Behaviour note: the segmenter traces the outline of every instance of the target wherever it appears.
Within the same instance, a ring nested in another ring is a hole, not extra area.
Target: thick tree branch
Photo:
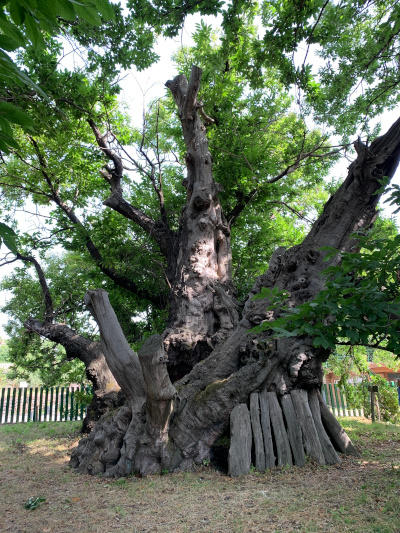
[[[33,256],[29,256],[23,255],[18,253],[16,257],[25,263],[30,263],[34,266],[37,273],[43,296],[45,306],[45,310],[44,321],[45,324],[52,321],[54,313],[53,303],[50,292],[45,275],[39,263]]]
[[[174,237],[173,232],[169,228],[166,216],[162,216],[162,224],[158,223],[142,211],[125,200],[123,196],[121,183],[124,168],[122,158],[111,148],[107,142],[107,134],[102,135],[100,130],[88,111],[79,106],[74,102],[68,99],[59,99],[81,111],[88,117],[87,122],[91,128],[95,137],[97,144],[104,154],[113,164],[113,168],[106,166],[101,173],[106,182],[110,185],[111,191],[110,197],[103,202],[104,205],[113,209],[137,224],[153,238],[158,244],[163,254],[168,258],[168,251],[172,248],[171,241]],[[130,158],[138,169],[143,171],[136,161]],[[127,152],[121,147],[125,153]]]
[[[400,156],[400,117],[383,136],[377,137],[368,147],[359,140],[353,143],[359,157],[350,165],[347,178],[326,204],[323,211],[301,246],[329,246],[339,249],[352,249],[354,243],[348,236],[358,231],[364,231],[374,220],[376,216],[376,207],[380,198],[383,179],[390,181],[394,174],[398,165]]]
[[[156,241],[164,255],[170,247],[170,240],[173,236],[168,226],[166,217],[163,217],[162,224],[158,223],[139,209],[133,206],[123,198],[121,182],[124,168],[121,157],[113,150],[109,146],[106,141],[106,135],[102,135],[98,127],[92,118],[88,118],[88,122],[93,132],[98,145],[105,155],[113,164],[113,168],[108,167],[101,173],[110,186],[111,190],[111,195],[103,203],[137,224]]]
[[[49,196],[52,200],[66,215],[73,224],[81,229],[85,237],[85,245],[91,257],[102,272],[119,286],[137,295],[138,297],[149,301],[156,306],[161,308],[165,307],[165,301],[162,295],[155,295],[141,287],[132,280],[121,274],[113,268],[106,265],[101,253],[91,238],[87,230],[82,222],[78,217],[73,209],[66,203],[62,199],[57,188],[54,184],[48,170],[46,161],[41,151],[37,142],[31,137],[29,137],[37,155],[40,166],[41,172],[49,188],[50,192]]]
[[[196,112],[199,107],[203,107],[197,102],[197,97],[200,87],[200,83],[201,79],[202,71],[199,67],[193,65],[191,72],[186,95],[185,102],[183,109],[183,115],[184,119],[193,119],[193,113]]]
[[[15,258],[24,262],[33,264],[37,273],[42,292],[45,308],[44,321],[30,317],[24,322],[24,326],[27,330],[64,347],[67,358],[71,360],[77,358],[85,364],[87,378],[92,382],[96,396],[102,395],[119,389],[118,385],[107,364],[99,343],[86,338],[67,326],[67,324],[53,323],[54,313],[53,303],[47,280],[39,262],[33,256],[27,255],[23,255],[18,253]]]

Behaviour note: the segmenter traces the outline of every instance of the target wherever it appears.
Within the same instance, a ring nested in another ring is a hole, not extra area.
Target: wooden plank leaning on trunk
[[[271,423],[275,440],[276,447],[278,458],[278,466],[289,465],[293,465],[289,441],[284,423],[281,407],[280,406],[275,392],[267,392],[266,395],[269,406]]]
[[[267,398],[267,390],[265,389],[259,394],[260,412],[260,418],[263,435],[265,456],[265,462],[266,468],[274,468],[276,459],[274,452],[272,436],[271,428],[270,411],[269,404]]]
[[[307,391],[300,389],[295,389],[290,392],[300,427],[301,426],[306,454],[313,459],[317,461],[317,463],[322,465],[326,464],[324,455],[308,402]]]
[[[250,470],[251,462],[251,457],[252,437],[250,416],[248,408],[245,404],[239,404],[232,409],[230,416],[230,446],[228,460],[228,473],[232,476],[238,476],[248,474]]]
[[[320,406],[321,418],[326,431],[338,450],[343,453],[350,455],[359,455],[347,434],[325,403],[319,391],[317,391],[318,398]]]
[[[250,412],[251,422],[253,434],[255,454],[255,466],[257,470],[261,472],[265,470],[266,466],[264,446],[262,431],[260,421],[259,395],[256,391],[250,394]]]
[[[287,394],[281,397],[281,404],[285,418],[287,427],[287,431],[292,451],[295,465],[303,467],[306,461],[302,438],[302,433],[290,394]]]
[[[321,419],[321,413],[318,398],[317,390],[313,390],[308,392],[308,400],[310,408],[318,435],[322,448],[326,463],[327,464],[336,464],[341,462],[339,457],[335,450],[329,437],[326,432]]]

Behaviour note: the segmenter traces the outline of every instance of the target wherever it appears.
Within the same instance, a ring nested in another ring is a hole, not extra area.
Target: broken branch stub
[[[98,324],[101,337],[101,342],[104,347],[104,353],[109,367],[119,385],[130,401],[144,401],[145,395],[144,380],[141,366],[137,355],[130,347],[125,337],[116,315],[109,300],[107,292],[102,289],[88,291],[85,296],[85,303]]]
[[[169,421],[173,408],[173,399],[176,395],[176,390],[170,380],[167,370],[166,363],[168,359],[165,353],[162,339],[160,335],[154,335],[147,339],[139,351],[139,360],[142,367],[146,391],[146,410],[147,414],[146,423],[146,427],[149,433],[153,435],[158,434],[158,438],[162,440],[167,436],[169,425]]]

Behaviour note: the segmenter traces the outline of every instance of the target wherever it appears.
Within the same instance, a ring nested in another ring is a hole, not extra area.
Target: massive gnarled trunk
[[[88,119],[97,143],[114,167],[106,166],[102,174],[110,186],[111,195],[104,203],[141,227],[157,244],[166,260],[166,275],[170,289],[168,326],[163,335],[165,348],[168,356],[168,370],[173,382],[182,377],[193,368],[194,364],[207,356],[218,343],[224,341],[237,324],[238,318],[231,276],[230,228],[223,214],[218,195],[219,185],[213,180],[211,155],[209,151],[205,127],[199,115],[207,122],[213,120],[206,116],[197,98],[200,85],[201,69],[193,67],[189,83],[183,74],[166,83],[172,94],[178,109],[186,150],[187,177],[182,184],[187,190],[186,204],[179,221],[179,228],[176,232],[170,228],[164,202],[162,184],[155,181],[153,168],[149,175],[160,204],[160,220],[153,220],[144,212],[128,203],[124,198],[121,184],[123,176],[123,160],[107,143],[94,121]]]
[[[177,255],[173,260],[173,270],[171,294],[169,326],[164,336],[164,342],[168,355],[170,376],[174,380],[182,376],[190,370],[195,363],[209,354],[215,345],[224,340],[237,324],[238,316],[233,296],[231,273],[230,229],[224,217],[218,196],[219,188],[213,178],[212,169],[212,158],[208,148],[205,126],[198,115],[202,105],[196,100],[200,85],[201,71],[198,67],[193,67],[189,83],[184,75],[178,76],[173,80],[166,83],[172,94],[177,106],[187,151],[186,155],[187,177],[183,183],[187,192],[187,200],[180,222],[180,227],[177,237],[179,244]]]
[[[259,405],[263,407],[260,425],[264,432],[264,453],[269,449],[268,461],[255,458],[262,465],[304,463],[304,452],[321,464],[330,464],[340,460],[335,450],[347,453],[355,452],[351,442],[324,404],[319,392],[322,381],[322,363],[329,355],[328,351],[314,347],[310,337],[275,339],[269,331],[254,332],[253,327],[270,318],[268,299],[252,299],[264,287],[287,291],[289,304],[295,306],[313,298],[323,287],[322,271],[330,264],[324,260],[323,245],[350,251],[354,243],[351,236],[355,231],[367,228],[374,221],[382,176],[392,177],[400,157],[400,119],[383,135],[367,147],[360,142],[356,143],[358,157],[350,167],[347,178],[330,200],[303,243],[289,249],[278,248],[271,258],[267,272],[257,279],[240,317],[236,314],[229,293],[229,236],[218,201],[217,189],[211,175],[211,161],[198,111],[200,106],[196,99],[200,72],[194,67],[189,84],[182,75],[168,83],[178,107],[188,152],[188,202],[184,214],[176,264],[176,279],[173,285],[172,320],[163,337],[154,336],[147,340],[138,355],[130,350],[104,290],[92,291],[86,296],[92,312],[98,323],[108,365],[126,396],[126,402],[118,409],[102,417],[89,437],[81,441],[71,458],[71,465],[83,472],[120,476],[136,472],[142,474],[188,469],[209,459],[213,445],[228,427],[231,412],[237,404],[250,402],[251,412],[256,413]],[[207,357],[195,364],[191,371],[172,384],[166,364],[170,354],[175,366],[184,365],[184,343],[186,338],[188,353],[200,338],[212,341],[218,330],[222,335],[210,353],[211,346],[204,351]],[[260,429],[255,422],[256,433],[260,436]],[[218,323],[218,308],[223,311]],[[173,351],[171,345],[183,348]]]

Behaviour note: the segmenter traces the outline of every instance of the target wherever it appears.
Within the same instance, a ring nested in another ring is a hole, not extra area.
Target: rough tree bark
[[[343,453],[355,453],[354,448],[340,425],[326,407],[318,393],[322,382],[322,363],[330,355],[327,350],[315,348],[310,337],[274,339],[269,331],[253,332],[254,326],[272,318],[268,299],[252,299],[264,287],[287,291],[289,305],[296,306],[313,298],[323,287],[322,271],[331,263],[324,261],[323,245],[350,251],[355,244],[350,235],[369,226],[374,222],[382,176],[392,177],[400,157],[400,119],[383,135],[367,146],[358,141],[355,145],[358,156],[350,166],[346,180],[328,202],[303,243],[289,249],[278,248],[271,258],[267,272],[256,280],[239,321],[232,317],[220,343],[188,373],[172,385],[166,369],[165,345],[170,352],[177,333],[188,339],[188,347],[199,332],[212,336],[213,328],[206,324],[206,316],[199,316],[199,323],[184,320],[184,310],[206,294],[211,313],[215,307],[213,291],[230,278],[225,269],[229,263],[229,231],[218,226],[224,222],[211,172],[211,162],[198,113],[199,107],[196,98],[201,73],[194,67],[189,84],[182,75],[168,83],[179,109],[186,145],[193,150],[188,157],[188,202],[185,210],[187,234],[179,251],[177,266],[178,274],[173,294],[176,317],[182,316],[182,323],[166,331],[164,346],[159,336],[148,339],[138,356],[120,347],[124,344],[121,330],[104,291],[93,291],[88,296],[91,309],[99,325],[102,341],[109,348],[105,354],[110,369],[123,365],[123,376],[114,375],[127,396],[127,402],[113,413],[102,417],[89,437],[81,441],[71,458],[71,465],[82,472],[119,476],[135,472],[143,474],[190,469],[210,458],[212,446],[228,427],[231,410],[240,403],[248,403],[251,393],[260,392],[261,423],[264,439],[267,467],[275,464],[273,442],[279,464],[304,464],[304,452],[321,464],[330,464],[340,460],[334,448]],[[224,267],[219,270],[219,255],[218,234],[222,241],[221,263]],[[280,420],[286,418],[289,436]],[[176,355],[176,362],[182,365],[182,356]]]
[[[166,83],[171,92],[177,106],[186,148],[187,178],[182,182],[187,192],[187,200],[180,222],[178,235],[179,249],[175,261],[170,303],[170,315],[168,327],[164,335],[164,342],[168,354],[170,375],[173,379],[181,377],[191,369],[195,363],[210,353],[213,347],[225,339],[237,324],[238,314],[234,300],[231,273],[230,229],[222,211],[218,196],[219,186],[213,179],[212,168],[212,158],[208,148],[205,126],[199,116],[202,105],[196,98],[200,87],[201,71],[198,67],[193,67],[189,82],[183,74]]]
[[[197,98],[200,85],[201,71],[198,67],[193,67],[189,83],[183,74],[166,83],[176,103],[187,151],[186,155],[187,177],[182,184],[187,190],[187,201],[180,219],[178,232],[171,230],[165,209],[162,183],[156,183],[154,176],[154,165],[148,176],[152,183],[160,203],[160,219],[156,221],[124,199],[121,183],[124,168],[122,158],[106,143],[107,135],[102,135],[94,120],[88,119],[97,143],[113,167],[106,166],[102,174],[110,186],[111,194],[103,203],[131,220],[148,233],[149,237],[155,240],[166,259],[166,273],[170,287],[168,326],[163,335],[165,348],[168,356],[168,370],[173,382],[190,371],[196,362],[206,357],[216,345],[224,340],[237,324],[238,314],[233,292],[231,267],[230,228],[223,214],[218,196],[219,186],[213,179],[211,155],[209,151],[205,127],[199,116],[199,111],[206,123],[212,121],[204,112]]]

